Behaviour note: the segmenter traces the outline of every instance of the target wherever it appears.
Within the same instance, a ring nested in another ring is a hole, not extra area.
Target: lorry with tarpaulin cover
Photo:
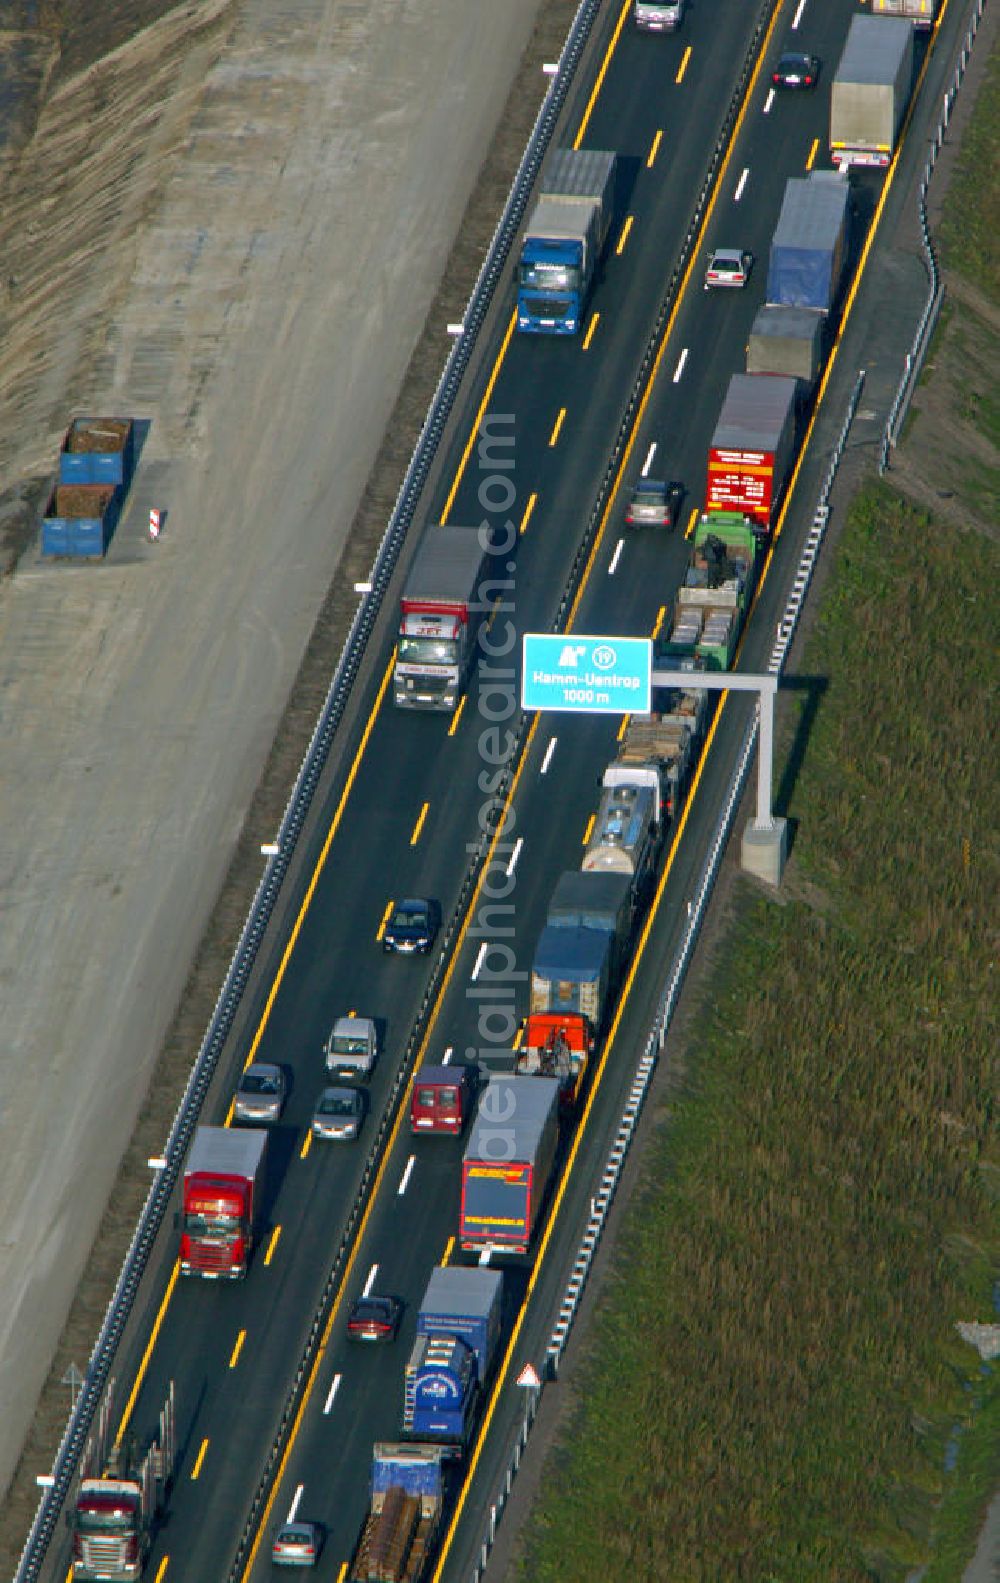
[[[703,516],[696,529],[684,580],[677,592],[669,637],[664,650],[658,652],[658,663],[674,669],[694,655],[711,671],[730,670],[754,587],[760,539],[753,523],[739,513],[716,513]]]
[[[466,1451],[480,1411],[483,1390],[493,1371],[500,1343],[503,1276],[499,1270],[451,1265],[434,1268],[418,1310],[417,1333],[404,1374],[403,1436],[444,1444],[447,1456],[461,1456]]]
[[[824,358],[826,326],[825,316],[810,309],[794,307],[763,307],[756,313],[746,349],[746,372],[750,375],[778,375],[797,379],[800,402],[807,401],[815,388]]]
[[[777,224],[770,246],[766,290],[766,306],[805,309],[825,315],[831,312],[838,298],[848,256],[850,191],[847,180],[836,172],[814,171],[806,177],[788,179]]]
[[[374,1444],[370,1488],[370,1504],[347,1575],[351,1583],[420,1583],[430,1575],[430,1565],[436,1552],[444,1508],[443,1447],[429,1443],[378,1443]]]
[[[541,182],[541,190],[525,229],[518,271],[517,327],[520,331],[564,335],[578,333],[612,220],[614,197],[616,154],[597,150],[561,149],[553,157]]]
[[[709,449],[706,494],[706,513],[737,512],[753,520],[761,534],[770,533],[793,459],[798,401],[797,380],[780,376],[760,376],[737,373],[731,379]]]
[[[479,629],[491,611],[496,588],[493,577],[494,556],[476,528],[434,524],[426,529],[403,587],[394,671],[394,701],[397,707],[455,712],[475,661]]]
[[[176,1448],[176,1418],[174,1386],[170,1384],[155,1433],[141,1451],[130,1429],[117,1441],[111,1442],[112,1382],[100,1406],[95,1433],[87,1443],[82,1460],[83,1474],[73,1509],[66,1516],[72,1535],[72,1578],[75,1583],[128,1583],[141,1578],[148,1561],[154,1531],[163,1514],[175,1472]]]
[[[910,20],[856,15],[852,18],[845,46],[831,86],[830,113],[830,149],[833,162],[841,171],[857,167],[888,168],[896,149],[899,132],[912,89],[914,29]]]
[[[555,1165],[558,1136],[559,1081],[535,1077],[492,1075],[482,1092],[462,1165],[459,1240],[462,1251],[481,1253],[488,1248],[497,1253],[527,1255]]]

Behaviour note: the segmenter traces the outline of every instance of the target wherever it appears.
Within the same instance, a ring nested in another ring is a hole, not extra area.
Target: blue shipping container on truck
[[[119,517],[123,495],[120,489],[91,485],[58,485],[50,497],[43,520],[41,551],[44,556],[97,558],[105,554]]]
[[[127,491],[134,467],[135,431],[133,420],[125,418],[77,417],[71,424],[64,437],[59,458],[59,481],[63,484],[118,486]]]

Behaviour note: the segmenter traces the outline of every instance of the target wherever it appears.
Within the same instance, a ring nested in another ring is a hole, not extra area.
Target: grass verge
[[[959,1319],[995,1319],[991,1297],[1000,1264],[1000,1150],[992,1119],[996,1033],[993,910],[1000,883],[996,846],[997,792],[990,742],[999,666],[990,628],[1000,549],[972,533],[945,532],[885,488],[872,485],[854,504],[802,670],[831,678],[788,810],[800,828],[786,884],[775,898],[737,881],[733,926],[718,954],[690,1044],[688,1085],[652,1144],[600,1307],[574,1410],[544,1472],[545,1502],[531,1517],[514,1574],[522,1579],[899,1579],[946,1541],[951,1555],[967,1554],[997,1470],[976,1426],[997,1422],[1000,1370],[982,1376],[978,1356],[955,1333]],[[978,1400],[955,1473],[945,1472],[945,1447]]]

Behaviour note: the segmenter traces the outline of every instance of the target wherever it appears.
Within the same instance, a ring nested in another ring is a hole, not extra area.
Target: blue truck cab
[[[611,152],[567,149],[558,151],[545,178],[525,231],[519,263],[517,324],[520,331],[565,335],[578,333],[611,223],[613,210],[616,156]]]

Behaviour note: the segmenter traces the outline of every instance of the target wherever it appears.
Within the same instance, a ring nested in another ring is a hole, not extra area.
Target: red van
[[[461,1065],[423,1065],[414,1079],[411,1101],[411,1130],[415,1133],[444,1133],[456,1135],[461,1133],[473,1105],[476,1091],[475,1068]]]

